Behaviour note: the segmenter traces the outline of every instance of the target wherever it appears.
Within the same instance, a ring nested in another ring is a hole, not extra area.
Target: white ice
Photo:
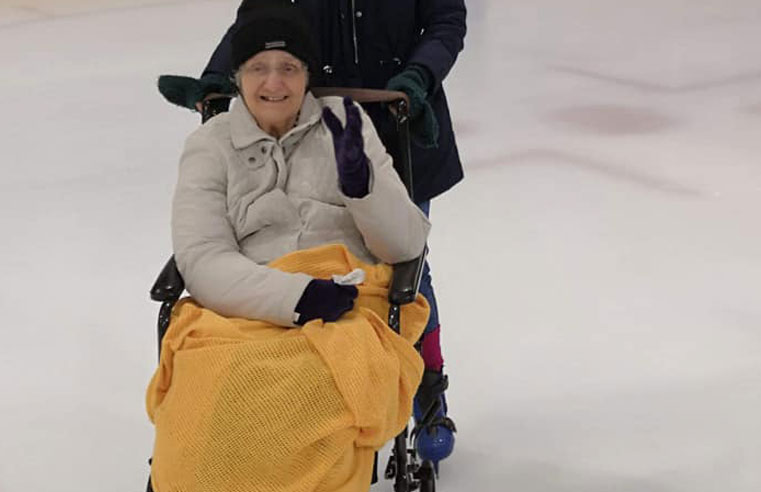
[[[451,380],[450,407],[459,429],[455,454],[442,464],[439,491],[602,492],[758,492],[761,488],[761,157],[761,3],[757,0],[533,0],[470,0],[466,48],[446,83],[467,178],[433,203],[431,260],[441,313],[443,343]],[[0,229],[0,492],[144,491],[153,434],[143,404],[145,386],[155,366],[155,304],[148,301],[147,290],[170,253],[169,205],[184,137],[198,125],[198,116],[164,103],[154,86],[160,73],[197,74],[233,14],[236,0],[120,0],[9,0],[0,5]],[[372,490],[392,491],[386,481]]]

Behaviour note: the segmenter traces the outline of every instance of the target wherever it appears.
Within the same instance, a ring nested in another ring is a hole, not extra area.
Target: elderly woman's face
[[[308,74],[304,64],[290,53],[280,50],[261,51],[249,59],[240,68],[239,81],[241,94],[250,112],[264,131],[279,137],[294,126],[305,95]]]

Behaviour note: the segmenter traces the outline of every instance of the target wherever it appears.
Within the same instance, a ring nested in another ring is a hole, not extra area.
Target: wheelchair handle
[[[409,98],[404,92],[396,91],[373,89],[338,87],[315,87],[310,90],[315,97],[336,96],[341,97],[350,96],[355,102],[362,103],[391,103],[403,101],[409,106]]]

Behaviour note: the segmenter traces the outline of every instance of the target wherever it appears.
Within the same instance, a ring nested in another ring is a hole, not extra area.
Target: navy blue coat
[[[466,11],[464,0],[295,0],[306,11],[319,46],[322,74],[312,74],[314,85],[377,88],[384,88],[389,79],[412,63],[426,67],[433,77],[433,88],[428,98],[440,126],[438,148],[426,149],[412,144],[413,181],[415,200],[421,202],[441,194],[462,179],[463,173],[445,95],[441,83],[449,72],[462,48],[466,31]],[[230,45],[234,24],[228,30],[213,54],[204,72],[229,75],[231,71]],[[382,137],[388,132],[388,118],[380,109],[367,108]]]

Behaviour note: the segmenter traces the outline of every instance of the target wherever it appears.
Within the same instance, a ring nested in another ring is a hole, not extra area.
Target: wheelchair
[[[394,158],[394,166],[412,199],[413,197],[409,126],[409,99],[403,92],[367,89],[339,88],[311,88],[314,97],[335,96],[348,96],[360,104],[382,104],[387,106],[395,131],[396,141],[388,141],[389,135],[381,136]],[[393,480],[394,492],[435,492],[436,471],[433,462],[419,459],[414,445],[416,436],[432,422],[440,407],[440,399],[437,398],[412,430],[407,427],[396,437],[383,476],[387,480]],[[399,334],[401,306],[413,302],[417,295],[427,252],[427,247],[417,259],[394,265],[389,292],[388,326]],[[151,300],[161,303],[158,318],[158,348],[160,357],[161,342],[170,322],[172,308],[184,292],[184,282],[172,256],[161,271],[150,291]],[[214,116],[228,110],[231,98],[227,96],[219,96],[204,101],[201,113],[203,123]],[[376,451],[371,484],[378,483],[378,454]],[[153,492],[150,476],[147,485],[147,492]],[[420,349],[419,343],[415,346]]]

